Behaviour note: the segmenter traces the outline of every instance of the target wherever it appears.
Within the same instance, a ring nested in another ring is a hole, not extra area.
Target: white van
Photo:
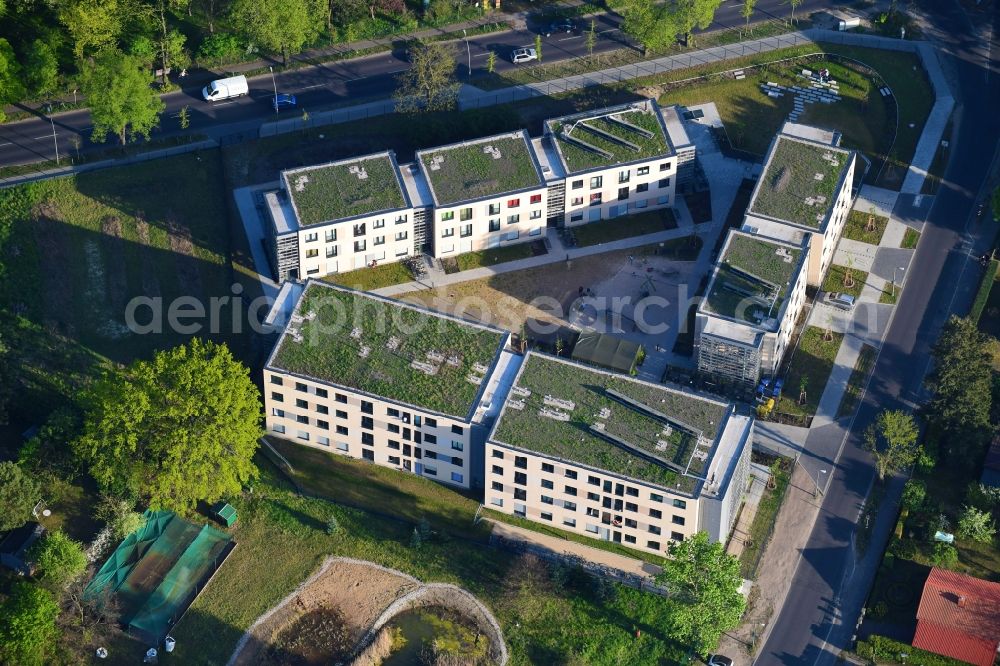
[[[242,96],[248,94],[248,84],[245,76],[241,75],[212,81],[208,86],[204,87],[202,93],[205,100],[211,102]]]

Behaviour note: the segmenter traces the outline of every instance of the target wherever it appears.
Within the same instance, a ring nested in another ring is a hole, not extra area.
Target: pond
[[[395,617],[389,625],[390,630],[394,632],[393,652],[382,662],[382,666],[411,666],[422,663],[431,666],[441,661],[471,665],[488,663],[489,638],[478,630],[475,625],[453,611],[438,607],[427,607],[401,613]]]

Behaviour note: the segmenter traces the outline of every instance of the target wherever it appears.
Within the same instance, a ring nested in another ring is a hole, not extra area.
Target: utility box
[[[227,527],[231,527],[237,522],[238,518],[237,512],[233,506],[224,502],[220,502],[213,506],[212,511],[213,516],[221,523]]]

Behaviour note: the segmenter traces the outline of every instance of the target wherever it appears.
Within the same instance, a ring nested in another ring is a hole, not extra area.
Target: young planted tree
[[[802,4],[803,0],[786,0],[787,4],[789,4],[791,12],[790,22],[795,24],[795,12],[796,8]]]
[[[845,289],[851,289],[855,284],[853,273],[853,268],[854,262],[852,257],[848,254],[843,277],[843,285]]]
[[[405,112],[436,111],[453,109],[457,101],[458,87],[455,78],[456,64],[454,50],[446,43],[433,43],[427,44],[417,43],[412,50],[412,66],[400,74],[395,95],[397,111]]]
[[[538,62],[542,61],[543,54],[542,49],[542,40],[541,35],[535,35],[535,47],[536,55]]]
[[[52,593],[37,585],[25,582],[15,582],[12,587],[10,593],[0,606],[0,663],[33,666],[47,663],[47,657],[51,655],[58,633],[56,622],[59,612],[59,607]]]
[[[673,607],[668,618],[668,634],[678,643],[689,646],[696,652],[703,654],[714,650],[722,634],[738,626],[746,602],[740,591],[742,584],[739,561],[726,553],[723,543],[710,543],[707,532],[699,532],[682,542],[671,542],[662,572],[656,576],[656,582],[666,587]]]
[[[153,81],[152,75],[138,57],[125,54],[116,49],[107,49],[97,56],[94,61],[85,65],[83,70],[82,89],[89,102],[93,124],[92,141],[103,142],[109,133],[117,137],[123,146],[128,137],[142,136],[148,139],[152,129],[156,127],[165,105],[150,86]]]
[[[593,56],[593,54],[597,39],[596,22],[592,18],[589,28],[586,33],[585,37],[585,41],[588,52],[588,55]]]
[[[746,20],[746,31],[749,35],[751,31],[750,24],[750,19],[755,9],[758,0],[743,0],[741,10],[741,16]]]
[[[884,411],[879,414],[876,421],[867,428],[864,436],[866,449],[872,453],[879,480],[884,481],[887,476],[897,471],[906,469],[914,463],[920,452],[918,441],[918,430],[912,415],[902,411]]]
[[[185,104],[178,112],[177,117],[180,128],[184,130],[188,129],[190,124],[190,115],[189,106]]]
[[[138,360],[122,372],[109,374],[85,395],[86,412],[83,434],[73,444],[76,453],[89,464],[91,473],[104,492],[137,497],[153,508],[187,509],[200,500],[212,502],[237,492],[258,473],[252,461],[260,435],[260,399],[247,368],[233,358],[227,347],[195,338],[189,344],[157,353],[151,361]]]
[[[488,73],[494,73],[497,59],[496,51],[490,50],[487,57],[487,69]]]
[[[804,405],[807,401],[807,397],[808,379],[805,375],[800,378],[799,385],[800,392],[799,397],[799,405]]]
[[[16,463],[4,460],[0,465],[0,532],[17,528],[32,518],[32,510],[41,497],[41,491],[37,482]]]

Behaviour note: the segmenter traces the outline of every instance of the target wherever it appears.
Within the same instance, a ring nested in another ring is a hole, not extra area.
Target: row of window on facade
[[[473,207],[464,207],[459,210],[459,221],[468,221],[473,219]],[[489,204],[486,208],[486,215],[498,215],[501,211],[501,204],[498,202]],[[442,211],[440,215],[440,221],[451,221],[455,219],[455,211]],[[515,209],[520,207],[521,203],[520,198],[515,198],[507,201],[505,206],[509,209]],[[539,204],[542,200],[542,194],[535,194],[530,196],[529,204]]]
[[[592,207],[603,204],[603,192],[595,192],[590,194],[589,203]],[[617,201],[624,201],[629,199],[632,192],[629,187],[619,187],[618,192]],[[641,183],[636,185],[635,193],[644,193],[649,191],[650,183]],[[572,197],[570,206],[579,206],[584,204],[584,197]],[[669,187],[670,178],[659,180],[658,185],[660,189]]]

